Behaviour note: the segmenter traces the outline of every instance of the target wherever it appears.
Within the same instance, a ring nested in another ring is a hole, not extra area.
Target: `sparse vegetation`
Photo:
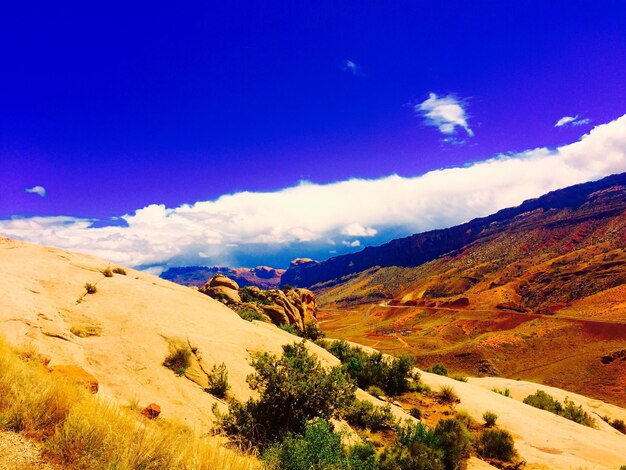
[[[434,430],[434,433],[438,440],[438,446],[443,452],[443,460],[446,470],[454,470],[459,469],[462,461],[469,456],[472,442],[472,436],[461,421],[454,419],[443,419],[438,422]]]
[[[224,398],[230,387],[228,383],[228,373],[226,365],[223,363],[219,365],[214,365],[209,373],[207,373],[208,384],[209,384],[205,391],[219,398]]]
[[[246,307],[236,310],[240,317],[246,320],[251,322],[255,320],[262,321],[266,320],[265,319],[263,315],[255,310],[248,308],[244,308]]]
[[[113,272],[110,267],[106,267],[108,268],[101,270],[101,273],[106,277],[113,277]]]
[[[419,408],[415,407],[410,410],[409,413],[411,416],[417,419],[421,419],[422,415],[421,411]]]
[[[580,405],[576,406],[572,401],[567,398],[564,401],[564,405],[562,404],[552,396],[541,390],[537,390],[535,394],[530,395],[525,398],[523,402],[534,407],[551,412],[564,417],[580,424],[591,427],[595,426],[595,420],[587,413],[583,409]]]
[[[283,353],[281,357],[266,353],[256,355],[251,363],[256,372],[250,375],[247,380],[251,388],[258,393],[258,397],[249,399],[245,404],[234,400],[229,407],[229,413],[221,418],[221,427],[227,434],[244,440],[247,444],[263,449],[289,435],[302,434],[308,421],[317,418],[327,420],[336,415],[339,410],[344,409],[354,401],[355,386],[340,366],[329,369],[324,368],[317,359],[308,352],[304,342],[283,346]]]
[[[116,267],[112,269],[112,272],[116,274],[125,275],[127,274],[125,269],[121,267]]]
[[[446,367],[442,364],[437,364],[425,370],[428,372],[443,376],[448,376],[448,371]]]
[[[191,357],[192,353],[187,347],[183,346],[176,346],[174,350],[164,359],[163,365],[173,371],[178,375],[182,375],[191,364]]]
[[[378,470],[374,449],[369,445],[359,444],[345,450],[342,448],[340,435],[334,432],[331,425],[326,421],[319,419],[306,424],[303,435],[289,435],[283,440],[273,445],[264,452],[262,458],[268,470],[334,469],[339,470]]]
[[[300,331],[295,325],[287,324],[281,324],[280,323],[279,328],[295,336],[300,336]]]
[[[342,412],[343,418],[350,424],[356,427],[363,428],[367,428],[373,431],[384,429],[391,429],[395,426],[395,421],[389,405],[377,406],[368,401],[355,399],[353,403]]]
[[[614,428],[624,434],[626,434],[626,425],[623,420],[617,419],[613,420],[608,423]]]
[[[440,387],[438,395],[437,395],[440,400],[445,403],[452,403],[460,401],[453,387],[448,385],[444,385]]]
[[[511,397],[510,388],[500,389],[494,387],[495,388],[491,388],[491,391],[510,398]]]
[[[485,422],[485,427],[491,427],[495,426],[498,417],[497,414],[491,411],[487,411],[483,413],[483,419]]]
[[[385,392],[379,387],[375,385],[372,385],[367,388],[367,392],[371,395],[377,397],[383,397],[385,396]]]
[[[313,341],[316,341],[321,338],[325,337],[325,333],[321,331],[316,323],[306,323],[302,332],[301,331],[301,336],[306,339]]]
[[[419,376],[413,372],[414,358],[406,355],[390,360],[386,360],[381,352],[377,352],[369,354],[357,347],[352,347],[343,339],[329,344],[323,343],[324,347],[341,361],[346,372],[355,379],[359,387],[365,389],[373,385],[382,389],[386,395],[395,396],[410,390],[412,381],[419,381]]]
[[[42,444],[43,456],[65,468],[85,469],[90,468],[148,469],[152,468],[243,469],[257,468],[255,460],[222,447],[213,438],[200,438],[189,428],[162,420],[152,421],[145,420],[137,413],[98,400],[82,387],[57,375],[50,374],[36,355],[24,361],[0,339],[0,421],[5,429],[21,432]]]
[[[452,377],[453,379],[462,382],[467,383],[468,380],[467,377],[457,375]]]
[[[87,294],[94,294],[97,292],[97,288],[96,285],[89,283],[85,283],[84,287],[86,291]]]
[[[478,443],[478,451],[481,456],[489,458],[495,458],[504,461],[511,461],[516,455],[513,438],[508,431],[500,429],[486,429],[482,434]]]
[[[97,336],[101,335],[101,330],[100,326],[83,324],[75,324],[70,327],[70,332],[76,336],[83,338]]]

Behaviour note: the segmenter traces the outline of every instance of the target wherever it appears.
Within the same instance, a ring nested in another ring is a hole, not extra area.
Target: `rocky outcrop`
[[[221,274],[217,274],[202,286],[199,291],[213,298],[219,299],[224,297],[230,301],[235,303],[242,302],[238,292],[239,286],[236,282]]]
[[[267,318],[271,322],[278,325],[283,324],[293,325],[302,330],[307,323],[315,323],[317,319],[317,305],[314,293],[307,289],[296,288],[264,290],[254,286],[246,287],[239,289],[235,282],[222,275],[218,274],[205,284],[200,291],[228,305],[235,310],[247,309],[255,311]]]

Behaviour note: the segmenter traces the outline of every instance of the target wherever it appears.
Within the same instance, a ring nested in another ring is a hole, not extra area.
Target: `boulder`
[[[161,410],[160,406],[154,403],[152,403],[142,410],[142,415],[143,415],[149,419],[155,419],[160,415],[161,411]]]
[[[226,276],[221,274],[217,274],[212,278],[208,281],[209,287],[216,287],[220,286],[232,289],[237,290],[239,289],[239,285],[234,281]]]
[[[80,367],[72,365],[58,365],[50,368],[51,373],[65,377],[79,384],[84,386],[94,394],[98,392],[99,388],[98,380],[92,375]]]

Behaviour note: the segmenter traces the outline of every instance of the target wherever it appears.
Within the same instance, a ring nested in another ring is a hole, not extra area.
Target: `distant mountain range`
[[[285,271],[284,269],[276,269],[264,266],[260,266],[253,268],[234,268],[214,266],[188,266],[184,267],[176,267],[170,268],[162,273],[160,277],[167,280],[188,286],[195,286],[199,287],[203,285],[216,274],[222,274],[238,283],[240,287],[252,286],[256,286],[262,289],[273,289],[279,286],[281,278]]]
[[[298,287],[327,287],[335,283],[340,283],[342,278],[377,267],[417,267],[445,255],[451,256],[477,244],[485,244],[498,237],[509,238],[509,244],[505,243],[499,246],[499,252],[494,253],[494,259],[501,257],[522,259],[541,250],[548,250],[553,256],[566,254],[594,241],[594,229],[604,224],[608,227],[612,220],[623,216],[626,205],[626,172],[592,182],[577,185],[551,192],[539,198],[526,201],[517,207],[504,209],[490,216],[476,219],[454,227],[426,232],[391,241],[378,247],[368,247],[359,252],[335,257],[322,262],[312,261],[291,265],[282,277],[281,282]],[[614,245],[625,247],[626,243],[623,226],[605,234]],[[523,233],[536,235],[524,238]],[[470,284],[476,281],[467,280]]]

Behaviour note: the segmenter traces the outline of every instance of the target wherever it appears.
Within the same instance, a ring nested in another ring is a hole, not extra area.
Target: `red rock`
[[[84,386],[94,394],[98,392],[99,388],[98,380],[92,375],[80,367],[72,365],[58,365],[50,368],[50,370],[53,374],[57,374],[68,378],[79,384]]]
[[[161,409],[159,405],[152,403],[142,410],[142,415],[143,415],[150,419],[154,419],[158,417],[161,413]]]

